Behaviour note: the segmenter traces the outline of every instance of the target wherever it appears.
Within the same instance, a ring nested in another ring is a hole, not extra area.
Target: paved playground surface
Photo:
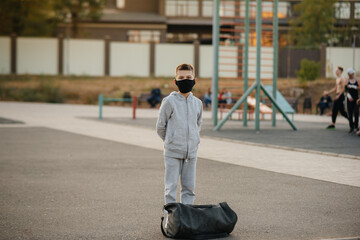
[[[120,120],[132,115],[130,109],[110,107],[104,108],[104,120],[96,120],[97,108],[93,106],[0,102],[0,117],[24,123],[0,123],[0,225],[1,239],[164,239],[159,228],[163,195],[163,165],[161,143],[151,127],[138,122],[134,125]],[[197,169],[197,204],[227,202],[238,214],[239,220],[233,233],[229,239],[322,239],[360,236],[360,161],[352,156],[311,153],[269,147],[260,142],[255,145],[228,139],[235,138],[225,132],[228,140],[204,136],[201,140],[201,149]],[[138,116],[149,124],[157,114],[154,110],[140,110]],[[343,121],[337,130],[328,134],[343,134],[340,129],[347,127]],[[205,113],[204,133],[211,122]],[[304,116],[298,116],[303,125],[307,122]],[[233,127],[231,122],[222,131]],[[279,131],[290,132],[279,126]],[[319,125],[326,121],[316,119]],[[350,138],[357,142],[356,137],[345,135]]]
[[[331,155],[335,154],[358,156],[360,161],[360,138],[355,134],[348,134],[349,129],[348,124],[343,122],[336,124],[336,130],[327,130],[328,122],[304,122],[300,121],[294,122],[298,129],[297,131],[293,131],[287,122],[280,119],[276,122],[277,126],[273,128],[271,120],[261,121],[261,132],[254,131],[255,126],[254,121],[248,121],[248,126],[244,128],[242,120],[228,120],[220,131],[213,131],[213,120],[205,118],[202,125],[201,135],[231,140],[254,143],[255,144],[292,149],[298,149],[321,152]],[[139,118],[135,120],[128,117],[120,117],[105,118],[101,120],[96,117],[90,117],[89,119],[111,123],[124,124],[135,126],[141,126],[151,129],[155,129],[157,118]],[[317,116],[321,120],[330,118]]]

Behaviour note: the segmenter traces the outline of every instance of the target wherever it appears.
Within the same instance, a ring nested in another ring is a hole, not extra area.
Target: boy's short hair
[[[183,64],[179,64],[176,68],[175,71],[175,75],[177,75],[178,71],[181,70],[189,70],[193,72],[193,74],[195,74],[194,69],[194,68],[191,64],[185,63],[181,63]]]
[[[343,68],[340,66],[338,66],[338,69],[342,72],[343,72]]]

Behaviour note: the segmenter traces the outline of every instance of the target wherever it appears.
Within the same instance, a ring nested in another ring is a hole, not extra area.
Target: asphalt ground
[[[290,126],[286,121],[278,120],[275,128],[270,120],[261,121],[261,130],[258,132],[254,130],[254,121],[249,121],[247,127],[243,127],[242,121],[234,120],[230,120],[224,124],[220,131],[213,131],[213,122],[209,119],[204,119],[202,124],[201,135],[249,142],[254,143],[268,145],[273,145],[281,147],[297,148],[338,154],[343,154],[356,156],[360,156],[360,137],[355,134],[348,134],[349,128],[347,124],[336,124],[336,130],[326,130],[327,124],[316,122],[303,122],[299,121],[294,123],[299,130],[293,131]],[[155,129],[156,122],[157,118],[138,118],[134,120],[129,117],[125,118],[120,118],[108,117],[101,119],[95,118],[86,118],[99,121],[130,125],[139,127],[140,126]]]
[[[149,149],[42,127],[0,127],[0,239],[165,239],[160,232],[160,220],[163,201],[163,183],[164,165],[161,151]],[[238,215],[239,220],[234,231],[229,239],[318,239],[360,236],[360,188],[244,167],[199,158],[197,169],[197,195],[196,204],[206,204],[227,201]]]

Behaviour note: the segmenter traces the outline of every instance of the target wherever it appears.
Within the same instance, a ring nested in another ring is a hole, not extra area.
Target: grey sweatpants
[[[176,195],[179,177],[181,181],[181,203],[186,204],[193,204],[195,199],[195,187],[196,165],[196,159],[192,159],[188,160],[176,158],[166,157],[165,155],[165,204],[169,203],[176,202]]]

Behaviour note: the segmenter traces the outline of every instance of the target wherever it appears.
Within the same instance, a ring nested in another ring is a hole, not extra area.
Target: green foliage
[[[31,102],[36,102],[59,103],[64,103],[64,95],[60,87],[53,84],[52,82],[43,80],[37,87],[33,88],[24,88],[8,87],[0,86],[0,99],[20,101]]]
[[[75,37],[78,35],[78,24],[82,21],[94,21],[99,20],[102,14],[102,10],[104,5],[106,1],[104,0],[54,0],[54,10],[57,21],[62,23],[66,22],[67,15],[71,15],[72,32],[72,36]]]
[[[65,22],[67,14],[71,16],[71,21],[73,34],[71,35],[76,37],[79,22],[84,21],[91,21],[98,20],[101,16],[105,0],[25,0],[0,0],[0,35],[9,35],[14,33],[20,36],[51,36],[58,25]]]
[[[310,61],[304,58],[304,59],[301,60],[300,66],[300,70],[295,72],[301,84],[307,81],[312,81],[320,77],[321,62]]]
[[[52,6],[51,1],[47,0],[29,0],[25,1],[19,0],[0,0],[0,35],[9,35],[13,33],[23,36],[50,36],[52,32],[54,26],[51,20],[51,15]]]
[[[334,16],[334,4],[337,0],[303,0],[294,7],[295,12],[297,17],[290,22],[292,28],[291,31],[291,38],[294,45],[301,46],[318,46],[323,43],[327,43],[331,37],[331,33],[334,27],[334,24],[336,20]]]

